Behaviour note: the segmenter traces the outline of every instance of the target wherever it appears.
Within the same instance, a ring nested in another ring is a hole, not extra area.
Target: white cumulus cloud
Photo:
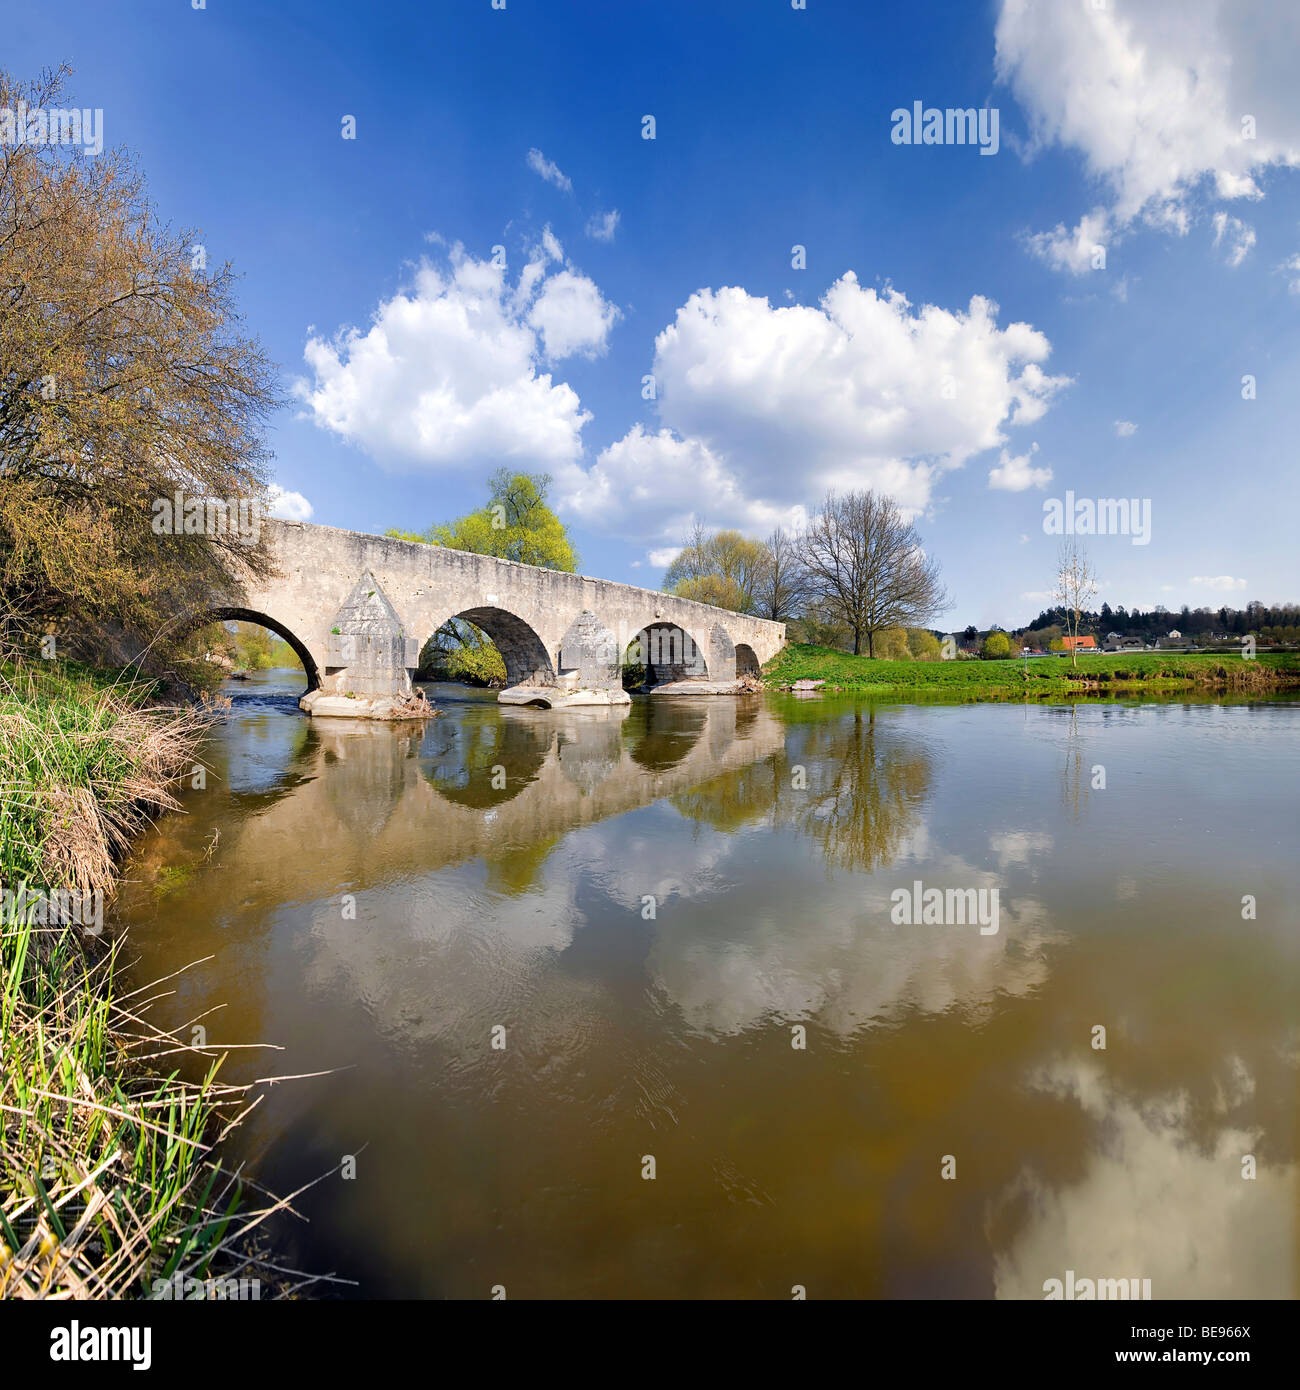
[[[295,491],[288,491],[277,484],[272,484],[267,491],[267,505],[269,515],[292,521],[307,521],[313,514],[313,507],[303,494]]]
[[[603,299],[598,288],[589,278],[566,269],[547,277],[528,315],[528,324],[540,333],[547,360],[554,361],[576,354],[588,357],[596,357],[605,351],[609,330],[620,315],[617,308]]]
[[[1038,451],[1038,445],[1033,443],[1028,453],[1012,457],[1005,448],[1001,451],[999,464],[990,470],[988,486],[994,489],[1018,492],[1034,487],[1045,487],[1053,475],[1050,467],[1036,468],[1031,465],[1032,456]]]
[[[1125,438],[1133,436],[1137,431],[1138,427],[1136,423],[1124,420],[1116,420],[1114,423],[1115,432],[1118,437]]]
[[[1300,46],[1300,7],[1270,0],[1155,0],[1099,7],[1069,0],[1002,0],[996,31],[996,71],[1026,111],[1031,130],[1030,156],[1053,144],[1078,151],[1089,176],[1106,190],[1109,206],[1093,208],[1071,233],[1063,227],[1030,239],[1030,247],[1056,268],[1078,274],[1090,267],[1085,251],[1139,221],[1180,234],[1188,231],[1196,192],[1224,201],[1262,198],[1260,176],[1272,166],[1300,166],[1300,109],[1294,101],[1294,54]]]
[[[565,505],[591,526],[620,534],[679,541],[697,517],[707,516],[711,524],[735,526],[750,532],[767,532],[778,524],[795,528],[807,519],[801,504],[783,506],[747,496],[742,480],[700,440],[680,437],[668,429],[650,433],[639,423],[628,434],[601,452],[590,470],[574,469],[560,475]],[[678,551],[676,546],[653,549],[648,557],[652,565],[667,565]]]
[[[1219,576],[1204,576],[1191,578],[1190,583],[1199,586],[1222,592],[1236,591],[1246,589],[1248,581],[1244,578],[1237,578],[1226,575]]]
[[[899,291],[866,288],[849,271],[831,286],[818,305],[777,306],[736,286],[694,293],[656,339],[653,371],[659,390],[660,430],[637,426],[600,455],[590,470],[572,469],[560,478],[567,505],[582,516],[647,540],[678,541],[689,518],[756,529],[787,519],[831,488],[880,487],[913,514],[927,507],[936,478],[980,452],[1006,444],[1008,428],[1034,423],[1069,379],[1043,370],[1052,348],[1045,335],[1024,322],[998,327],[996,304],[977,295],[963,311],[913,305]]]
[[[1081,275],[1094,268],[1094,261],[1102,262],[1098,252],[1104,252],[1110,229],[1109,217],[1103,210],[1097,209],[1082,217],[1076,227],[1069,229],[1060,223],[1050,232],[1032,234],[1025,239],[1029,250],[1053,269],[1075,275]]]
[[[296,391],[314,422],[363,448],[386,467],[447,468],[508,460],[549,468],[571,463],[581,454],[581,430],[590,417],[573,388],[541,369],[565,357],[603,353],[617,310],[603,299],[594,283],[563,261],[563,249],[548,228],[513,286],[500,266],[471,256],[458,244],[449,250],[446,267],[422,261],[410,286],[379,305],[367,330],[347,326],[330,340],[310,333],[303,353],[313,378],[297,383]]]

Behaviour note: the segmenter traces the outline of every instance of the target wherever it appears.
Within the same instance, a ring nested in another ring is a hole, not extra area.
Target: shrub
[[[878,659],[893,660],[906,659],[910,656],[907,633],[901,628],[889,628],[875,634],[872,643],[872,655]]]

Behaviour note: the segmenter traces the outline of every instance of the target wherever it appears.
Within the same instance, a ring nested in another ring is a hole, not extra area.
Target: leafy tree
[[[551,480],[550,474],[521,473],[502,468],[493,473],[489,481],[489,497],[484,506],[449,523],[436,524],[423,534],[392,528],[384,533],[394,538],[422,542],[564,572],[577,572],[580,559],[563,523],[546,502]]]
[[[764,542],[751,540],[735,529],[724,529],[710,535],[697,522],[690,537],[665,571],[662,589],[679,597],[708,603],[737,612],[752,613],[758,609],[758,594],[770,575],[772,557]]]
[[[97,646],[97,635],[116,630],[153,640],[179,609],[196,606],[215,592],[237,593],[245,579],[269,574],[272,564],[261,527],[186,534],[154,528],[159,500],[171,505],[175,495],[243,504],[250,524],[266,496],[268,452],[262,431],[278,400],[274,370],[256,341],[242,335],[229,264],[208,270],[196,250],[201,238],[160,224],[138,171],[120,151],[88,156],[78,145],[0,143],[0,627],[13,632],[66,620]],[[22,87],[0,72],[0,110],[65,108],[66,67]],[[171,638],[154,646],[153,655],[167,660],[183,643]]]
[[[909,653],[914,659],[925,660],[939,659],[941,649],[939,639],[929,629],[914,628],[907,631],[907,645]]]
[[[677,581],[669,591],[678,597],[704,603],[730,611],[741,613],[749,612],[752,605],[752,597],[745,592],[736,581],[719,574],[707,574],[694,578],[685,578]]]
[[[881,659],[896,660],[907,659],[910,655],[906,630],[900,627],[891,627],[876,634],[874,655]]]
[[[507,675],[504,660],[499,650],[485,632],[465,619],[453,618],[434,634],[420,655],[420,673],[429,677],[475,685],[500,687],[506,685]]]
[[[837,650],[850,650],[852,635],[847,625],[817,600],[813,600],[806,606],[803,615],[791,623],[788,632],[790,639]]]
[[[985,659],[1004,659],[1010,657],[1012,651],[1010,640],[1005,632],[995,629],[988,634],[984,640],[981,650],[981,656]]]

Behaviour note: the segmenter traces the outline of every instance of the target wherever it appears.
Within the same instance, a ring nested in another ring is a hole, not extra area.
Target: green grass
[[[145,1067],[138,1054],[176,1045],[131,1016],[132,999],[115,999],[112,952],[95,959],[84,951],[71,929],[35,926],[30,911],[21,922],[6,921],[0,932],[0,1039],[5,1061],[0,1097],[0,1296],[22,1298],[139,1296],[180,1267],[203,1278],[211,1264],[227,1257],[225,1241],[242,1199],[241,1186],[210,1163],[205,1137],[212,1131],[220,1102],[238,1098],[240,1090],[217,1085],[215,1061],[201,1082],[188,1083]]]
[[[246,1188],[216,1163],[211,1147],[231,1109],[245,1105],[247,1088],[220,1084],[217,1049],[192,1045],[149,1024],[148,1001],[116,989],[116,952],[76,926],[39,922],[37,909],[0,898],[0,1298],[110,1298],[148,1295],[155,1279],[227,1274],[246,1265],[246,1234],[264,1213],[237,1215]],[[65,889],[110,893],[118,856],[147,815],[174,804],[169,786],[192,764],[206,718],[192,710],[156,706],[153,688],[59,663],[0,663],[0,889],[30,894]],[[172,1070],[182,1057],[194,1080]]]
[[[763,670],[768,688],[780,688],[801,680],[823,680],[825,690],[938,693],[961,699],[995,699],[1042,695],[1144,691],[1300,689],[1300,653],[1263,654],[1251,662],[1231,655],[1141,653],[1081,655],[1075,667],[1068,658],[1054,656],[1028,659],[929,661],[874,659],[807,644],[792,644],[779,653]]]
[[[0,662],[0,883],[24,881],[44,887],[105,887],[111,880],[114,860],[150,812],[174,806],[168,785],[187,763],[204,721],[192,711],[158,706],[153,683],[125,681],[64,662]]]

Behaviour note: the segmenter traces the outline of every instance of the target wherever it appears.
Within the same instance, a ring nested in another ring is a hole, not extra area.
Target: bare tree
[[[904,521],[893,498],[868,490],[838,495],[831,491],[799,539],[799,553],[807,594],[818,599],[829,613],[843,620],[854,635],[854,654],[859,654],[865,636],[869,655],[874,655],[874,636],[885,628],[926,625],[952,604],[940,581],[938,563],[924,552],[912,523]]]
[[[1063,543],[1058,554],[1057,577],[1053,596],[1065,610],[1069,635],[1072,639],[1072,664],[1077,667],[1078,637],[1081,617],[1098,592],[1096,577],[1085,551],[1076,540]]]
[[[797,616],[805,596],[805,581],[799,558],[798,537],[778,525],[766,541],[766,553],[755,597],[756,610],[760,616],[776,621],[786,621]]]

